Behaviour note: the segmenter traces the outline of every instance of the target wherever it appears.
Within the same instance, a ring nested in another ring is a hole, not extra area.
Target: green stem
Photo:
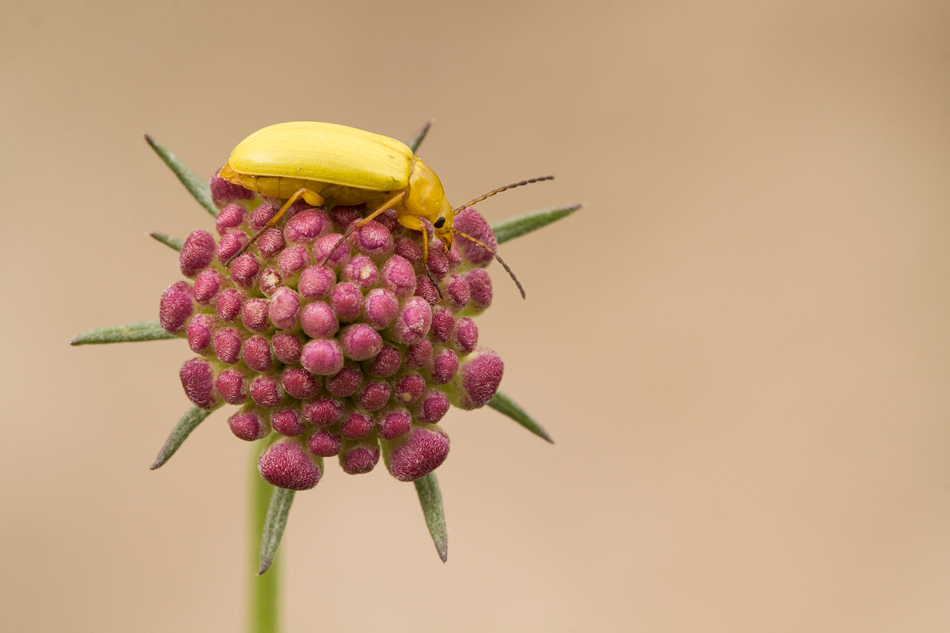
[[[257,575],[261,564],[260,544],[265,521],[274,488],[259,475],[257,464],[261,447],[255,442],[252,446],[252,461],[250,491],[250,530],[249,539],[250,586],[248,624],[248,633],[277,633],[279,629],[279,561],[275,560],[266,574]]]

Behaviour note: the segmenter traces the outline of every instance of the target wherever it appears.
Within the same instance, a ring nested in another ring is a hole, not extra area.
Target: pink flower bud
[[[319,384],[312,374],[300,367],[285,367],[281,375],[281,383],[284,389],[290,396],[302,400],[315,397],[319,392],[320,388]]]
[[[361,205],[359,208],[351,206],[339,205],[334,207],[331,212],[332,220],[340,227],[345,229],[354,222],[362,219],[362,210],[366,208]]]
[[[357,319],[360,313],[363,298],[360,289],[354,284],[347,282],[336,284],[331,294],[330,304],[334,312],[339,320],[345,322],[351,322]]]
[[[344,366],[341,370],[331,377],[326,380],[326,389],[333,395],[340,398],[346,398],[356,393],[363,381],[363,375],[361,371],[353,366]]]
[[[259,276],[258,285],[261,292],[268,297],[272,297],[282,286],[283,280],[278,270],[272,266],[264,269]]]
[[[240,291],[232,288],[226,288],[220,292],[216,304],[216,310],[218,315],[223,321],[231,323],[237,319],[243,306],[244,296]]]
[[[269,409],[279,405],[283,398],[283,393],[275,377],[267,375],[256,376],[251,382],[249,389],[250,395],[256,404],[265,409]]]
[[[243,207],[236,204],[227,204],[220,212],[215,221],[217,232],[221,235],[225,234],[231,229],[236,229],[242,225],[247,219],[247,215]],[[223,179],[216,179],[226,183]],[[237,187],[244,191],[243,187]]]
[[[253,441],[264,438],[269,434],[270,430],[266,420],[258,410],[252,408],[240,409],[228,419],[228,424],[233,434],[240,439],[247,441]]]
[[[354,410],[344,415],[342,422],[340,424],[340,432],[343,438],[350,440],[358,440],[369,436],[375,425],[375,421],[371,415],[365,412]]]
[[[187,397],[197,406],[204,409],[213,409],[218,403],[214,393],[214,376],[213,371],[207,360],[195,358],[185,362],[180,371],[180,379]]]
[[[286,245],[283,235],[277,228],[270,228],[263,233],[257,240],[255,244],[262,258],[267,261],[271,260],[285,249]]]
[[[209,183],[213,201],[219,208],[223,205],[227,205],[221,212],[222,215],[229,207],[237,207],[229,202],[246,200],[250,200],[254,198],[256,194],[241,186],[232,183],[219,177],[217,172]]]
[[[458,274],[449,276],[445,288],[444,295],[446,302],[452,310],[457,312],[467,306],[470,301],[471,297],[470,291],[464,277]]]
[[[452,350],[448,348],[442,348],[434,357],[430,374],[432,382],[436,384],[446,384],[454,377],[459,367],[459,360],[457,354]]]
[[[391,394],[391,387],[389,383],[381,380],[371,380],[366,382],[357,394],[356,398],[359,406],[369,411],[376,411],[384,407],[389,401]]]
[[[464,317],[458,320],[456,328],[452,338],[452,345],[457,349],[460,354],[465,355],[470,353],[477,347],[478,337],[478,331],[477,326],[471,318]]]
[[[231,279],[240,287],[246,289],[250,289],[256,286],[261,267],[253,255],[246,253],[236,258],[230,265]]]
[[[206,305],[210,304],[217,295],[221,288],[225,278],[218,272],[212,269],[204,270],[197,274],[194,285],[194,295],[195,299],[199,304]]]
[[[472,208],[466,208],[457,214],[454,219],[454,225],[456,229],[470,236],[494,251],[497,251],[498,244],[493,232],[488,224],[480,214]],[[464,259],[475,266],[484,266],[491,262],[493,258],[492,254],[466,238],[460,236],[455,240]]]
[[[388,229],[380,223],[375,221],[370,221],[357,231],[355,243],[358,251],[367,255],[377,261],[381,261],[392,255],[394,246],[393,239],[389,229]]]
[[[279,210],[279,207],[270,203],[264,203],[255,208],[251,214],[250,223],[252,229],[256,232],[263,228],[271,218],[275,216]]]
[[[301,436],[306,430],[306,424],[299,415],[297,410],[288,407],[280,409],[271,413],[270,418],[271,427],[277,432],[288,437],[294,437]]]
[[[437,427],[431,428],[424,428],[416,427],[406,436],[395,441],[393,446],[388,455],[387,466],[392,476],[400,481],[412,481],[431,473],[444,462],[449,452],[450,445],[449,436]]]
[[[448,341],[452,334],[455,324],[455,320],[451,310],[443,306],[437,306],[433,308],[432,325],[432,334],[437,341],[444,343]]]
[[[382,271],[382,283],[385,288],[392,291],[397,298],[403,299],[412,296],[416,290],[416,275],[412,265],[407,259],[398,255],[394,255],[385,262]]]
[[[375,439],[364,439],[354,443],[346,442],[340,454],[340,463],[345,473],[352,475],[369,473],[379,461],[380,451],[378,444]]]
[[[217,246],[217,254],[219,262],[227,262],[233,257],[249,242],[249,238],[244,232],[235,230],[223,235],[220,239]]]
[[[416,372],[405,374],[395,382],[393,396],[396,401],[404,405],[414,404],[420,398],[425,389],[426,385],[424,378]]]
[[[216,246],[214,238],[208,232],[201,230],[195,230],[186,239],[179,256],[179,265],[184,276],[193,277],[210,265],[214,258]]]
[[[373,287],[377,284],[379,277],[379,272],[373,260],[364,255],[357,255],[350,259],[344,267],[342,274],[342,279],[353,284],[362,290],[366,290]]]
[[[335,273],[330,269],[320,265],[306,267],[301,273],[298,285],[298,291],[300,295],[310,300],[322,300],[328,298],[336,281]]]
[[[300,319],[301,327],[306,335],[314,339],[322,339],[331,337],[339,330],[339,322],[329,305],[324,302],[315,302],[304,306],[300,314]]]
[[[192,319],[187,328],[187,337],[189,345],[192,351],[199,354],[203,354],[212,351],[212,344],[213,330],[215,323],[213,316],[205,314],[199,314]]]
[[[334,425],[340,420],[343,414],[343,408],[342,401],[332,398],[323,397],[303,403],[302,414],[305,419],[316,426],[327,427]]]
[[[282,251],[278,257],[278,265],[281,271],[289,275],[293,275],[302,271],[312,263],[309,251],[306,247],[298,245],[289,247]]]
[[[450,407],[449,399],[444,392],[430,389],[410,408],[416,420],[423,423],[434,424],[440,421],[448,411]]]
[[[406,351],[406,366],[411,369],[419,369],[428,368],[431,364],[434,353],[432,344],[429,340],[425,339],[415,344],[409,346]]]
[[[315,263],[322,264],[332,249],[332,254],[326,262],[326,266],[334,269],[338,269],[348,261],[352,253],[350,245],[348,240],[339,241],[343,234],[336,233],[332,233],[323,236],[317,239],[312,248]]]
[[[277,441],[266,449],[259,459],[258,466],[262,477],[271,484],[278,487],[293,490],[307,490],[316,486],[322,475],[322,469],[317,459],[310,456],[299,441],[288,438]]]
[[[288,221],[284,229],[284,234],[288,243],[295,244],[312,244],[321,235],[330,229],[330,220],[326,213],[312,209],[308,209],[297,214]]]
[[[428,304],[433,306],[438,304],[441,299],[439,291],[432,282],[426,275],[421,274],[416,276],[416,286],[415,295],[425,300]]]
[[[301,364],[312,373],[323,376],[330,376],[340,371],[344,364],[344,356],[340,344],[334,339],[315,339],[307,342],[304,346],[301,353]]]
[[[491,280],[487,272],[481,269],[477,269],[468,272],[465,277],[470,293],[470,302],[467,313],[471,314],[479,314],[491,305],[493,296]]]
[[[287,332],[278,332],[273,335],[272,340],[273,351],[276,358],[279,362],[286,364],[294,364],[299,362],[302,346],[302,342],[298,336]]]
[[[395,254],[399,255],[412,263],[417,263],[422,261],[422,251],[419,245],[412,239],[407,237],[403,237],[396,240],[394,250]]]
[[[445,276],[449,269],[449,262],[446,253],[444,252],[442,243],[438,241],[430,240],[429,247],[429,258],[427,263],[428,269],[432,274],[435,279],[441,281]]]
[[[242,356],[245,363],[254,371],[263,372],[269,370],[272,364],[270,349],[267,338],[261,335],[255,335],[250,338],[244,343]]]
[[[331,457],[336,455],[340,452],[342,445],[342,439],[339,434],[333,433],[326,429],[318,428],[313,431],[308,439],[308,448],[313,455],[321,457]]]
[[[168,287],[164,292],[161,298],[159,315],[162,328],[170,333],[178,333],[184,330],[194,308],[191,288],[187,282],[180,281]]]
[[[398,348],[391,345],[384,345],[378,355],[363,365],[367,372],[371,375],[379,377],[388,377],[394,375],[399,369],[402,362],[401,353]]]
[[[247,300],[244,304],[241,316],[242,324],[249,330],[256,332],[264,332],[270,328],[270,324],[268,318],[269,304],[266,299],[253,298]]]
[[[222,362],[228,364],[232,364],[237,362],[239,358],[243,340],[239,330],[232,328],[225,328],[215,331],[213,342],[215,356]]]
[[[484,348],[480,348],[463,359],[458,372],[449,385],[452,404],[466,410],[476,409],[485,405],[494,397],[502,378],[504,368],[502,360],[491,350]]]
[[[378,416],[377,427],[379,437],[386,440],[392,440],[402,436],[409,432],[411,428],[411,416],[408,410],[404,408],[394,408],[383,412]]]
[[[377,288],[369,291],[363,301],[363,310],[362,308],[363,319],[372,327],[376,329],[383,329],[389,326],[395,318],[399,310],[399,303],[392,291]]]
[[[367,360],[376,356],[381,350],[383,346],[382,338],[379,333],[366,324],[355,324],[344,327],[339,337],[345,357],[358,361]]]
[[[280,288],[274,294],[270,301],[268,315],[271,322],[276,327],[281,329],[290,330],[295,328],[300,307],[300,299],[294,291],[288,288]]]
[[[218,393],[226,403],[234,405],[243,404],[247,399],[248,393],[245,376],[238,370],[234,369],[226,369],[219,374],[215,381],[215,387]]]
[[[424,300],[417,297],[411,297],[404,301],[400,311],[393,324],[387,331],[392,340],[404,344],[411,344],[419,342],[428,334],[432,320],[432,309]]]

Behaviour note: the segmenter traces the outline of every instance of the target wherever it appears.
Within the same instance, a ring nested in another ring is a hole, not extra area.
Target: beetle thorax
[[[453,210],[450,204],[446,201],[444,190],[438,177],[422,160],[416,157],[410,174],[408,195],[404,205],[407,211],[413,215],[429,221],[434,225],[438,223],[440,227],[434,229],[436,237],[440,239],[447,248],[451,248],[453,235],[452,227]],[[439,222],[440,218],[444,218],[443,222]]]

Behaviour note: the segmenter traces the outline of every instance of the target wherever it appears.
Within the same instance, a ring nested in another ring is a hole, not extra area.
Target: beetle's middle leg
[[[246,244],[225,263],[226,268],[236,258],[242,254],[266,231],[270,228],[274,227],[286,213],[293,203],[302,198],[310,205],[316,207],[324,204],[324,198],[315,192],[305,188],[301,188],[293,194],[272,218],[258,231],[253,235],[247,244]]]
[[[366,217],[361,220],[352,223],[346,230],[330,251],[326,255],[321,263],[325,265],[339,245],[345,240],[354,232],[386,211],[398,205],[407,196],[407,191],[404,189],[386,199],[374,210]]]

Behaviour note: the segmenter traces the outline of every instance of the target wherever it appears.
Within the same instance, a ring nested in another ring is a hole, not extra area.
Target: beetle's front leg
[[[286,213],[290,206],[298,200],[302,198],[309,204],[316,207],[323,204],[324,200],[320,195],[313,191],[305,188],[301,188],[293,194],[272,218],[258,231],[251,237],[250,241],[246,244],[225,263],[226,268],[236,258],[242,254],[268,229],[274,227],[277,223]]]
[[[429,252],[428,237],[428,225],[418,217],[410,214],[396,216],[400,224],[411,230],[419,231],[421,233],[423,242],[423,262],[424,268],[428,277],[437,291],[441,300],[442,296],[441,290],[428,265]]]
[[[386,199],[368,216],[359,221],[353,223],[348,227],[340,238],[324,258],[321,263],[325,265],[340,244],[354,232],[386,211],[396,206],[402,202],[406,195],[406,190],[404,189]]]

